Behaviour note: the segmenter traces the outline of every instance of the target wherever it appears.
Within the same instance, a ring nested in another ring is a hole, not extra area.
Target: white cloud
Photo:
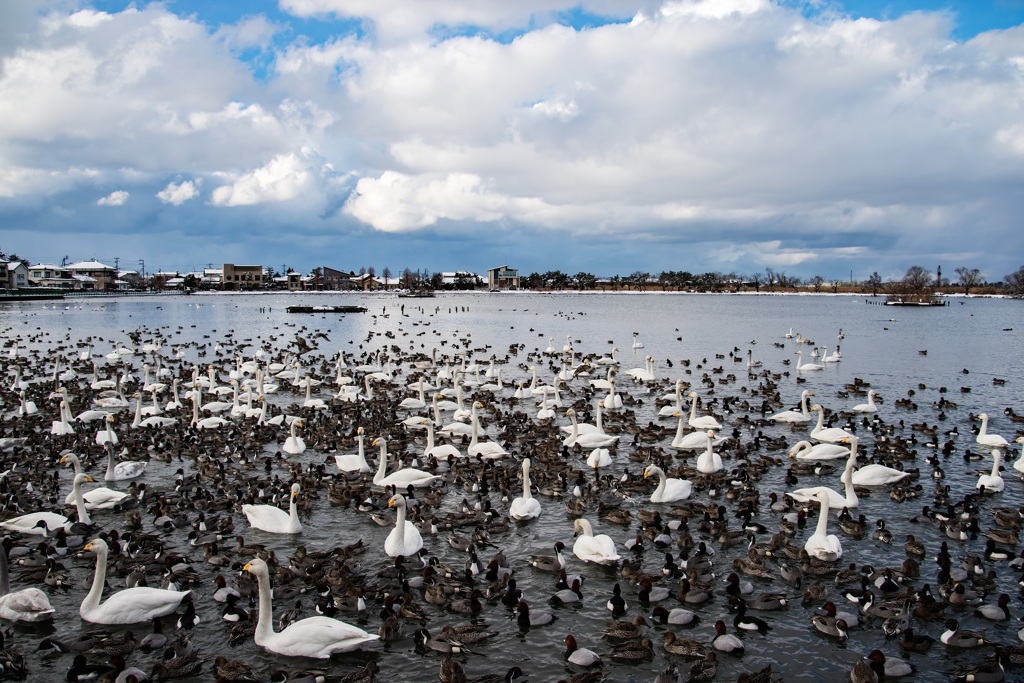
[[[264,166],[239,176],[233,183],[216,188],[211,195],[211,203],[217,206],[241,206],[272,202],[284,202],[298,197],[311,185],[312,175],[306,163],[295,154],[277,155]]]
[[[100,206],[121,206],[125,204],[129,198],[130,194],[129,192],[122,190],[118,190],[112,192],[108,195],[97,200],[96,204]]]
[[[155,195],[162,203],[178,206],[198,196],[200,187],[202,182],[200,178],[194,181],[188,180],[177,184],[173,182],[170,183],[162,190]]]
[[[364,177],[358,181],[354,192],[344,208],[347,213],[385,232],[404,232],[436,224],[439,220],[493,222],[512,215],[519,217],[524,213],[535,213],[544,211],[543,203],[535,199],[505,197],[493,191],[479,176],[472,174],[449,174],[442,176],[409,176],[389,170],[376,179]]]

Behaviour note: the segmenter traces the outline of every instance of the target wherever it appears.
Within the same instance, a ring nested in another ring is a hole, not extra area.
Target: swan
[[[1001,451],[997,448],[992,448],[992,454],[994,459],[992,469],[990,474],[983,474],[979,476],[976,486],[978,488],[984,487],[986,492],[990,492],[995,493],[1003,491],[1005,487],[1005,483],[1003,479],[1000,475]]]
[[[1022,449],[1021,456],[1014,462],[1013,467],[1014,469],[1024,475],[1024,449]],[[1016,438],[1015,443],[1024,444],[1024,436]]]
[[[60,407],[60,419],[52,422],[50,435],[59,436],[71,435],[75,433],[74,429],[68,420],[67,411],[67,403],[61,400]]]
[[[988,434],[987,430],[988,426],[988,417],[987,413],[981,413],[977,416],[981,421],[981,426],[976,437],[976,443],[983,446],[998,447],[1006,447],[1009,445],[1006,439],[1000,435],[992,434]]]
[[[273,627],[272,598],[269,577],[269,569],[262,559],[256,558],[244,565],[243,570],[257,577],[259,589],[259,613],[254,639],[257,646],[280,655],[325,659],[336,653],[349,652],[380,638],[372,634],[334,618],[323,616],[313,616],[294,622],[280,632],[274,632]]]
[[[868,464],[852,472],[852,483],[856,486],[877,486],[895,483],[911,476],[908,472],[878,464]],[[851,436],[846,440],[850,445],[851,452],[856,453],[858,442],[857,437]]]
[[[291,487],[289,513],[285,512],[275,505],[253,505],[247,504],[242,506],[242,510],[251,527],[271,533],[284,534],[292,534],[301,533],[302,525],[298,518],[297,509],[297,496],[301,489],[299,483],[293,483]]]
[[[324,400],[320,398],[313,398],[311,393],[312,389],[312,382],[307,382],[303,407],[318,410],[325,410],[329,407]]]
[[[667,478],[663,470],[656,465],[652,464],[645,467],[644,474],[645,479],[655,475],[659,476],[659,482],[657,487],[650,497],[651,503],[667,503],[689,498],[693,490],[692,482],[683,479],[673,478]]]
[[[406,520],[406,498],[400,494],[396,494],[388,501],[388,506],[396,508],[396,521],[395,526],[386,538],[384,546],[385,553],[390,557],[396,557],[401,556],[410,557],[418,553],[424,544],[419,530],[413,523]]]
[[[595,468],[607,467],[613,463],[609,449],[605,448],[594,448],[588,456],[586,461],[588,466]]]
[[[798,489],[785,494],[798,502],[807,503],[814,499],[821,493],[829,499],[829,505],[838,511],[845,507],[851,509],[859,507],[859,501],[852,480],[852,474],[857,458],[857,453],[851,449],[844,471],[841,477],[841,481],[844,485],[845,496],[828,487],[819,486]]]
[[[386,475],[387,460],[388,456],[386,439],[379,437],[373,441],[371,445],[380,447],[380,459],[377,472],[373,478],[374,485],[382,487],[394,486],[399,489],[405,490],[409,485],[416,487],[428,487],[442,476],[438,475],[433,475],[425,471],[413,468],[404,468]]]
[[[566,411],[566,416],[570,417],[572,424],[572,432],[562,440],[564,445],[570,447],[579,444],[583,449],[603,448],[607,448],[617,443],[619,437],[615,435],[608,435],[603,433],[593,432],[588,432],[580,433],[575,411],[571,408]]]
[[[26,400],[24,391],[19,391],[19,407],[17,413],[19,417],[23,417],[36,414],[38,413],[38,409],[34,401]]]
[[[662,407],[658,413],[660,417],[674,417],[683,411],[682,402],[682,389],[684,385],[684,381],[680,379],[676,381],[674,394],[670,397],[662,397],[673,402]]]
[[[106,444],[107,456],[107,467],[104,479],[106,481],[121,481],[133,479],[141,476],[144,472],[148,463],[145,461],[126,461],[115,464],[113,444]]]
[[[0,522],[0,528],[27,534],[48,536],[50,532],[62,528],[69,531],[73,524],[66,516],[52,512],[42,511],[23,515]],[[91,520],[82,497],[81,488],[82,484],[94,481],[93,478],[83,473],[79,473],[74,476],[72,493],[76,505],[79,522],[86,525],[91,524]]]
[[[614,366],[608,366],[605,378],[591,379],[589,381],[590,386],[596,390],[601,390],[606,391],[611,389],[613,376],[616,369]]]
[[[703,474],[712,474],[723,470],[723,463],[721,457],[713,449],[713,445],[715,438],[714,433],[710,430],[706,432],[707,442],[707,447],[705,451],[697,457],[696,469]]]
[[[805,390],[801,392],[800,411],[792,410],[781,411],[766,418],[775,422],[798,423],[805,423],[811,421],[811,416],[808,410],[807,400],[809,396],[813,396],[813,392],[809,390]]]
[[[829,506],[829,498],[825,493],[819,491],[814,494],[821,506],[815,533],[806,540],[804,547],[809,555],[822,561],[831,562],[839,559],[843,553],[841,543],[837,536],[827,534],[827,530]]]
[[[577,538],[573,547],[573,554],[582,561],[605,565],[615,564],[620,558],[615,550],[614,541],[607,535],[594,535],[590,522],[584,518],[579,518],[574,521],[574,534]]]
[[[353,472],[366,473],[372,471],[365,459],[364,446],[364,431],[362,427],[357,428],[357,436],[358,452],[354,454],[335,455],[335,461],[338,469],[345,472]]]
[[[877,412],[877,406],[874,400],[876,393],[875,389],[868,390],[867,403],[855,405],[852,410],[857,413],[863,413],[868,414]]]
[[[467,455],[474,457],[481,457],[489,459],[496,459],[501,458],[508,454],[502,446],[495,442],[481,442],[478,440],[479,432],[479,418],[475,409],[482,409],[483,405],[479,402],[475,402],[472,414],[472,428],[471,441],[467,448]]]
[[[509,516],[516,520],[524,520],[533,519],[539,516],[541,512],[541,506],[539,501],[532,496],[530,488],[531,484],[529,473],[531,463],[529,458],[523,458],[522,463],[523,493],[521,497],[516,497],[512,502],[509,508]]]
[[[845,430],[838,428],[824,428],[824,413],[821,404],[816,404],[810,408],[812,412],[818,411],[818,420],[816,426],[810,431],[810,436],[813,440],[830,443],[837,443],[853,435]]]
[[[411,411],[423,410],[426,406],[424,382],[420,381],[418,389],[419,398],[408,397],[399,402],[396,407],[398,410]]]
[[[683,413],[676,413],[678,420],[677,429],[671,445],[671,447],[677,450],[690,451],[698,451],[707,448],[708,444],[707,434],[707,430],[696,430],[684,435],[684,422]]]
[[[805,461],[825,461],[839,459],[849,456],[851,449],[841,445],[828,443],[811,444],[811,442],[806,440],[800,440],[789,452],[789,456],[798,460]]]
[[[191,591],[178,591],[142,586],[138,586],[122,590],[110,595],[104,603],[100,602],[105,583],[107,559],[109,550],[107,543],[98,537],[85,545],[83,550],[95,552],[96,556],[96,568],[91,589],[81,604],[79,612],[82,619],[91,623],[106,624],[130,624],[146,622],[170,614],[176,610],[182,601]]]
[[[303,453],[306,449],[306,445],[303,439],[296,434],[297,428],[302,427],[304,423],[300,420],[294,420],[290,426],[290,434],[286,439],[282,447],[282,451],[291,455],[297,455]]]
[[[427,457],[435,457],[438,461],[445,460],[450,456],[459,457],[466,457],[455,445],[447,444],[435,445],[434,430],[434,425],[432,421],[424,418],[420,418],[420,425],[425,427],[427,431],[427,441],[424,453]]]
[[[180,410],[183,404],[181,402],[178,395],[178,388],[179,382],[178,378],[173,378],[171,386],[171,398],[164,407],[165,412]]]
[[[634,332],[633,337],[632,348],[637,349],[644,348],[644,344],[638,340],[638,333]]]
[[[802,351],[798,351],[794,354],[798,356],[798,359],[796,369],[797,372],[823,371],[824,365],[811,363],[803,363],[802,355]]]
[[[114,417],[112,414],[108,414],[104,420],[105,424],[103,429],[97,431],[95,441],[97,445],[102,446],[108,442],[109,442],[116,446],[119,442],[119,439],[117,435],[113,430],[112,426],[114,421]]]
[[[126,499],[130,494],[105,487],[99,487],[81,493],[86,509],[111,509]],[[74,468],[75,476],[81,473],[81,466],[79,458],[73,453],[68,453],[60,458],[60,464],[71,464]],[[65,504],[76,504],[74,488],[65,499]]]
[[[655,379],[654,370],[654,361],[652,356],[648,355],[645,358],[645,364],[643,368],[633,368],[625,372],[629,375],[637,382],[650,382]]]
[[[616,383],[614,379],[612,379],[609,384],[610,384],[609,390],[603,401],[604,407],[608,410],[621,410],[623,407],[623,402],[621,396],[616,391]]]
[[[99,380],[98,375],[98,368],[95,362],[93,364],[92,381],[89,387],[95,391],[111,390],[117,388],[117,383],[113,380],[105,379],[107,380]]]
[[[200,412],[199,408],[201,400],[201,389],[197,386],[193,391],[191,398],[193,403],[193,415],[191,425],[199,429],[217,429],[230,422],[226,419],[215,416],[200,419]]]
[[[8,621],[39,622],[51,619],[56,610],[50,604],[47,594],[34,586],[10,593],[7,554],[4,549],[0,553],[0,619]]]
[[[592,432],[604,434],[602,419],[602,412],[604,405],[603,401],[595,397],[595,424],[583,423],[577,422],[576,428],[580,434]],[[571,434],[573,430],[573,425],[571,424],[561,426],[560,429],[567,434]]]
[[[714,416],[696,416],[697,400],[698,396],[696,392],[691,392],[687,395],[691,400],[691,408],[688,423],[693,429],[710,430],[719,430],[723,427]]]

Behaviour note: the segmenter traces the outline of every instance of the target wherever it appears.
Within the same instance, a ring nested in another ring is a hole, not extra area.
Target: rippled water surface
[[[722,417],[726,470],[736,467],[733,429],[748,444],[757,429],[793,445],[810,430],[771,424],[750,428],[740,401],[760,407],[764,375],[747,376],[747,351],[772,375],[785,408],[795,406],[804,388],[832,414],[867,400],[848,391],[848,384],[871,385],[882,399],[879,416],[899,437],[916,439],[916,458],[902,463],[921,470],[919,497],[896,504],[885,488],[874,488],[858,508],[871,524],[885,518],[893,544],[845,535],[830,521],[830,532],[841,536],[846,564],[899,568],[905,557],[903,542],[911,532],[927,544],[921,578],[912,585],[936,584],[935,554],[945,537],[934,522],[912,522],[924,504],[933,504],[933,468],[924,458],[937,452],[925,442],[953,440],[952,455],[940,458],[953,502],[975,489],[976,471],[991,468],[991,457],[967,462],[965,451],[976,451],[970,415],[989,412],[990,430],[1013,440],[1020,425],[1003,412],[1007,407],[1022,412],[1024,306],[1015,300],[953,299],[948,307],[929,309],[884,307],[855,296],[550,295],[506,293],[437,296],[433,299],[400,299],[391,295],[197,295],[17,304],[0,307],[6,383],[18,361],[44,415],[34,427],[48,433],[57,406],[48,398],[54,353],[71,360],[89,343],[96,362],[105,368],[115,344],[140,349],[129,334],[139,330],[142,342],[161,336],[166,364],[188,380],[193,364],[222,363],[218,378],[225,383],[236,352],[250,359],[259,345],[278,356],[300,336],[319,347],[302,356],[303,371],[325,381],[320,398],[332,398],[335,355],[343,350],[350,364],[382,348],[401,371],[388,394],[396,401],[406,395],[399,388],[415,374],[406,359],[411,352],[486,365],[493,354],[506,383],[530,382],[530,365],[548,383],[565,359],[607,355],[615,348],[622,368],[616,383],[634,417],[608,417],[611,426],[658,424],[666,434],[647,445],[624,433],[606,474],[641,473],[647,459],[640,446],[668,452],[676,420],[658,417],[658,399],[683,378],[702,398],[701,412],[718,409],[728,397],[737,410]],[[901,653],[896,639],[886,640],[879,619],[870,619],[841,643],[817,635],[809,625],[815,606],[800,605],[801,592],[781,582],[754,579],[756,592],[786,592],[792,600],[786,611],[758,613],[772,626],[767,635],[744,633],[745,655],[720,655],[718,681],[770,664],[788,680],[846,679],[855,661],[875,648],[916,664],[915,681],[949,681],[960,669],[988,661],[991,648],[954,652],[937,643],[927,655]],[[499,633],[461,661],[471,677],[519,665],[533,681],[557,681],[574,671],[562,661],[563,637],[572,631],[582,647],[610,652],[600,633],[611,616],[605,606],[615,582],[621,581],[631,616],[651,612],[637,601],[637,588],[613,568],[585,564],[568,554],[570,569],[586,577],[581,606],[555,608],[556,623],[521,632],[502,603],[488,604],[477,618]],[[215,656],[248,659],[266,680],[274,669],[320,668],[335,676],[355,670],[372,657],[379,663],[378,681],[435,680],[440,660],[436,653],[416,652],[412,638],[417,622],[404,623],[405,638],[323,662],[289,659],[262,652],[249,639],[232,646],[213,594],[215,570],[186,539],[190,527],[160,532],[144,510],[144,531],[159,534],[168,551],[191,555],[201,578],[194,591],[201,621],[189,635],[206,662],[197,680],[212,680]],[[309,508],[300,538],[251,531],[240,511],[234,513],[235,532],[275,550],[282,565],[301,542],[312,552],[362,540],[370,549],[350,561],[365,573],[367,611],[342,617],[376,633],[382,596],[390,582],[375,575],[390,562],[382,550],[388,530],[355,509],[329,506],[326,479],[319,492],[306,491]],[[557,539],[572,547],[572,521],[562,498],[540,496],[542,517],[492,535],[493,548],[481,548],[481,559],[503,549],[532,608],[545,610],[555,579],[528,566],[529,554],[548,552]],[[34,649],[45,636],[66,638],[96,629],[77,616],[95,561],[89,556],[63,558],[71,589],[50,593],[58,617],[52,624],[10,627],[8,642],[24,650],[32,680],[61,680],[72,655],[43,655]],[[675,660],[685,672],[689,662],[666,654],[660,645],[666,628],[707,644],[720,617],[734,630],[722,582],[746,544],[723,548],[689,521],[692,535],[715,548],[716,596],[697,610],[701,622],[692,628],[649,626],[655,656],[637,664],[605,663],[608,681],[648,681]],[[967,628],[984,630],[991,642],[1016,645],[1022,605],[1016,573],[1004,561],[984,563],[997,573],[998,590],[1011,594],[1011,622],[985,622],[967,608],[946,610]],[[626,492],[620,506],[634,514],[630,526],[612,524],[598,515],[598,497],[587,498],[584,516],[619,547],[638,532],[640,512],[658,509],[668,517],[672,506],[649,503],[649,490]],[[786,492],[787,451],[761,448],[749,456],[779,459],[755,485],[762,496],[757,520],[774,533],[780,517],[768,509],[768,492]],[[1024,485],[1011,465],[1021,450],[1015,445],[1006,458],[1006,491],[983,500],[979,517],[982,530],[993,528],[993,507],[1021,507]],[[788,331],[833,350],[841,345],[842,360],[798,382],[796,350],[808,357],[813,346],[784,336]],[[54,469],[47,453],[69,447],[98,459],[103,451],[92,442],[93,427],[79,427],[79,443],[38,436],[39,467]],[[173,490],[175,469],[196,470],[189,459],[151,462],[142,480],[154,494]],[[318,430],[351,436],[357,415],[351,407],[333,406],[331,418],[310,421]],[[490,438],[498,437],[494,411],[537,413],[533,400],[510,403],[511,388],[487,403]],[[449,531],[424,537],[429,554],[460,569],[467,556],[448,546]],[[366,314],[287,314],[286,305],[365,305]],[[563,409],[575,400],[588,409],[584,376],[563,387],[556,425],[569,424]],[[427,603],[417,594],[432,632],[469,621]],[[18,398],[4,385],[4,435],[25,435],[33,426],[10,416]],[[474,494],[451,482],[435,515],[442,519]],[[335,473],[332,453],[313,448],[289,460]],[[509,448],[527,455],[537,439],[560,440],[550,427],[538,426]],[[948,542],[955,566],[968,553],[982,555],[986,538]],[[624,371],[641,365],[651,355],[657,382],[635,385]],[[204,435],[196,451],[215,459],[224,457],[223,435]],[[273,404],[296,413],[303,396],[282,385]],[[642,570],[659,576],[665,556],[648,542]],[[820,484],[842,489],[836,474],[801,476],[799,486]],[[123,513],[97,512],[94,519],[103,530],[121,528]],[[303,616],[314,615],[312,596],[300,593],[275,611],[301,603]],[[160,655],[134,652],[127,662],[148,671]],[[721,488],[714,499],[702,488],[692,501],[732,505]],[[942,623],[915,620],[914,629],[939,638]],[[274,454],[288,433],[281,429],[258,455]],[[874,452],[870,431],[857,421],[863,451]],[[13,566],[13,588],[28,586],[24,568]],[[81,385],[68,388],[74,396],[87,391],[90,375],[82,365]],[[503,515],[509,504],[492,490],[490,502]],[[61,469],[61,499],[70,488],[70,474]],[[916,410],[895,405],[911,391]],[[561,466],[574,471],[587,468],[575,457]],[[138,380],[144,358],[128,356]],[[675,464],[695,463],[691,454],[670,456]],[[922,424],[938,428],[935,438],[911,426]],[[829,581],[828,596],[839,604],[843,596]],[[124,587],[120,577],[108,576],[110,590]],[[19,345],[20,362],[7,353],[13,341]],[[517,482],[518,460],[496,463],[512,469]],[[408,441],[407,454],[422,450],[422,443]],[[791,540],[800,546],[813,523]],[[277,464],[273,473],[286,480],[290,474]],[[128,434],[130,414],[116,428]],[[90,470],[100,480],[104,471],[98,464]],[[576,356],[560,353],[569,341]],[[674,595],[679,582],[664,581]],[[378,455],[367,443],[372,466]],[[551,343],[559,353],[541,354]],[[934,407],[943,398],[956,405]]]

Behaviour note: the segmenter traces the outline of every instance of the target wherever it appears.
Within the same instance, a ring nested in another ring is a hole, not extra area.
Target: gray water
[[[846,410],[866,399],[836,394],[857,379],[871,385],[883,399],[879,416],[907,438],[918,421],[958,431],[953,454],[943,465],[953,501],[974,489],[977,469],[990,469],[991,459],[967,463],[961,456],[975,446],[968,415],[989,412],[990,430],[1013,440],[1017,425],[1003,414],[1008,406],[1019,411],[1024,364],[1019,341],[1024,319],[1021,301],[953,298],[949,307],[927,309],[883,307],[861,297],[503,293],[442,295],[432,299],[400,299],[392,295],[207,295],[38,302],[0,306],[0,330],[6,343],[16,339],[22,349],[53,350],[64,344],[63,357],[78,356],[75,344],[91,339],[93,356],[101,365],[115,344],[130,344],[128,333],[141,329],[143,341],[162,335],[164,356],[181,347],[184,368],[213,361],[217,341],[245,343],[248,357],[261,343],[276,352],[296,337],[325,333],[313,355],[331,361],[339,350],[352,359],[385,347],[451,357],[458,348],[479,364],[496,354],[506,383],[528,381],[527,363],[536,363],[542,381],[551,382],[553,370],[539,353],[551,342],[560,350],[570,336],[576,354],[606,355],[615,347],[623,370],[642,366],[646,354],[654,357],[658,388],[634,385],[620,372],[617,390],[638,399],[636,422],[675,427],[675,421],[658,417],[654,398],[668,392],[677,377],[692,383],[704,401],[745,396],[758,382],[746,375],[747,350],[778,378],[783,401],[793,407],[805,388],[830,412]],[[809,624],[814,608],[800,606],[800,592],[780,582],[755,582],[756,592],[787,592],[792,600],[786,611],[759,613],[773,628],[767,635],[744,633],[745,655],[720,655],[718,680],[734,680],[741,671],[756,671],[769,663],[788,680],[845,679],[856,660],[874,649],[909,659],[919,668],[914,680],[947,681],[964,667],[988,661],[991,648],[954,652],[937,642],[927,655],[901,653],[895,639],[886,641],[879,619],[868,620],[842,644],[817,635]],[[567,553],[570,570],[586,575],[582,606],[556,609],[557,622],[521,633],[502,604],[487,605],[480,618],[499,633],[462,662],[471,677],[520,665],[532,681],[556,681],[574,670],[562,661],[564,635],[574,633],[581,646],[606,654],[610,648],[600,635],[611,614],[604,608],[614,582],[621,580],[631,615],[651,613],[637,604],[637,590],[612,569],[582,563]],[[214,568],[202,568],[202,554],[188,545],[185,528],[165,535],[169,550],[193,553],[205,581],[195,588],[200,623],[190,635],[205,659],[204,673],[192,680],[213,680],[213,659],[219,654],[252,662],[267,678],[273,669],[319,668],[335,676],[356,669],[371,657],[379,661],[378,681],[435,680],[439,662],[437,653],[417,653],[411,637],[416,624],[405,624],[406,638],[326,661],[292,660],[260,651],[250,640],[232,647],[212,594]],[[858,508],[871,523],[884,517],[894,537],[892,545],[846,536],[830,525],[843,542],[842,564],[898,567],[904,558],[903,541],[909,532],[925,541],[928,553],[917,585],[935,582],[934,555],[944,538],[935,523],[915,524],[909,520],[931,501],[933,484],[925,457],[935,451],[920,445],[917,459],[905,465],[921,468],[922,497],[897,504],[880,488]],[[236,531],[287,558],[299,542],[317,551],[362,540],[372,549],[356,559],[370,577],[389,562],[382,550],[387,531],[353,509],[330,508],[322,492],[297,539],[250,530],[243,515],[235,513]],[[525,561],[531,553],[547,553],[557,539],[572,547],[572,521],[560,499],[542,498],[543,516],[491,539],[505,552],[532,607],[542,610],[554,588],[553,576],[534,571]],[[32,651],[45,635],[68,637],[97,628],[79,620],[77,610],[93,568],[92,555],[64,561],[75,580],[71,590],[50,596],[59,616],[52,625],[14,625],[9,639],[26,653],[32,680],[60,680],[71,661],[70,655],[42,656]],[[696,610],[702,621],[694,628],[649,627],[655,654],[651,661],[628,665],[604,660],[608,681],[650,681],[673,660],[685,673],[688,663],[661,650],[662,631],[673,628],[682,636],[709,643],[718,617],[734,628],[723,591]],[[992,623],[973,616],[971,609],[947,609],[966,628],[984,630],[992,642],[1016,645],[1022,605],[1015,571],[996,562],[999,591],[1011,594],[1012,622]],[[841,345],[842,361],[797,383],[795,350],[803,349],[806,362],[811,348],[784,337],[789,330],[832,350]],[[990,528],[992,507],[1021,507],[1024,484],[1010,466],[1020,449],[1006,455],[1006,491],[984,500],[980,525]],[[766,508],[768,492],[784,493],[786,462],[762,478],[760,522],[774,532],[779,519]],[[594,504],[585,514],[597,533],[611,534],[624,558],[622,543],[636,535],[638,522],[618,527],[599,518]],[[173,487],[173,473],[182,463],[153,461],[142,480],[157,491]],[[286,305],[366,305],[363,314],[287,314]],[[466,557],[447,546],[445,531],[424,540],[429,553],[458,567]],[[636,448],[624,437],[608,472],[640,472],[644,465],[627,457]],[[431,632],[468,620],[423,602]],[[380,602],[368,594],[369,610],[343,618],[376,633]],[[722,549],[715,557],[716,581],[723,579],[745,546]],[[948,541],[954,560],[984,549],[985,536],[966,542]],[[791,446],[806,436],[807,428],[763,427],[768,436],[784,435]],[[633,494],[622,506],[632,511],[671,507],[651,505],[646,494]],[[699,380],[707,372],[715,381],[733,373],[737,381],[716,385],[713,398]],[[658,573],[664,554],[649,547],[643,570]],[[127,663],[148,670],[159,656],[135,652]],[[801,478],[799,486],[821,484],[839,488],[838,476]],[[939,638],[942,624],[915,620],[915,630]],[[94,514],[101,527],[118,528],[119,513]],[[943,397],[958,404],[940,419],[932,404]],[[36,364],[31,380],[49,383],[50,364]],[[304,464],[324,463],[324,454],[308,451],[295,459]],[[442,509],[452,509],[467,492],[451,489]],[[910,391],[918,408],[910,411],[894,405]],[[274,401],[283,407],[302,396],[275,395]],[[830,587],[829,597],[845,610],[839,591]],[[17,406],[5,387],[5,413]],[[702,490],[692,500],[708,503],[710,495]],[[140,378],[141,355],[130,358]],[[492,495],[493,505],[503,513],[507,506]],[[13,588],[24,587],[14,567]],[[633,332],[644,346],[633,350]],[[315,614],[308,600],[302,616]],[[810,530],[792,540],[801,545]],[[704,539],[691,522],[695,541]],[[331,387],[333,364],[324,379]],[[785,460],[784,450],[767,454]],[[112,589],[123,585],[108,577]]]

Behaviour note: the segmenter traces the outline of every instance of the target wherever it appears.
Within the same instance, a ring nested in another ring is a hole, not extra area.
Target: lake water
[[[921,469],[921,497],[896,504],[881,487],[859,505],[870,524],[885,518],[893,544],[841,534],[832,516],[829,532],[840,536],[845,553],[840,563],[900,568],[908,532],[925,541],[927,553],[918,585],[937,582],[934,556],[945,537],[935,524],[910,521],[933,496],[928,436],[912,430],[914,422],[958,430],[952,455],[942,461],[953,502],[974,490],[977,470],[991,468],[991,458],[965,462],[964,451],[976,451],[970,415],[988,412],[991,431],[1013,440],[1018,425],[1003,413],[1009,407],[1023,413],[1024,354],[1019,351],[1024,311],[1021,301],[952,298],[948,307],[924,309],[880,306],[863,297],[636,294],[445,294],[432,299],[400,299],[392,295],[201,295],[35,302],[0,306],[6,377],[14,378],[8,346],[15,341],[22,357],[45,350],[45,363],[21,361],[37,392],[50,391],[51,351],[70,360],[90,342],[94,359],[103,367],[115,344],[139,349],[128,334],[140,330],[142,342],[161,335],[166,363],[188,380],[192,364],[224,363],[218,377],[225,382],[236,351],[250,359],[259,345],[278,355],[299,336],[320,347],[302,356],[304,371],[326,381],[320,398],[330,399],[336,353],[343,350],[350,363],[382,349],[392,358],[416,352],[483,364],[496,355],[504,382],[530,382],[530,365],[548,383],[566,355],[542,355],[550,344],[560,351],[570,341],[577,358],[616,353],[621,365],[617,391],[632,398],[636,424],[674,428],[675,420],[659,417],[655,401],[682,378],[701,396],[703,412],[729,398],[748,399],[763,379],[747,377],[747,354],[776,376],[783,403],[792,408],[806,388],[831,414],[864,402],[864,396],[838,394],[857,381],[871,386],[883,400],[878,416],[904,438],[918,437],[917,458],[903,464]],[[779,581],[754,581],[757,592],[788,592],[791,605],[785,611],[757,613],[773,627],[766,635],[744,633],[745,655],[719,655],[718,681],[770,664],[788,680],[846,678],[857,659],[875,649],[911,660],[919,669],[914,680],[945,681],[965,667],[988,661],[991,647],[957,652],[937,643],[927,655],[907,654],[883,635],[880,619],[870,619],[841,643],[817,635],[809,624],[815,608],[800,605],[801,592]],[[651,613],[637,603],[637,588],[610,568],[582,563],[567,553],[570,570],[586,576],[581,606],[555,608],[556,623],[520,632],[503,604],[487,605],[479,617],[499,633],[462,661],[470,677],[520,665],[532,681],[556,681],[573,671],[562,662],[563,638],[573,632],[581,646],[606,654],[611,650],[600,634],[611,615],[605,607],[615,581],[621,582],[631,615]],[[380,681],[435,680],[440,661],[436,653],[417,653],[411,636],[417,624],[405,623],[406,638],[327,661],[291,660],[262,652],[249,640],[230,647],[218,604],[211,599],[215,569],[202,563],[202,553],[187,543],[187,528],[162,533],[168,550],[194,556],[203,581],[194,589],[201,622],[190,634],[207,664],[197,680],[213,680],[213,659],[219,655],[251,661],[266,679],[275,668],[315,667],[337,676],[377,658]],[[331,507],[323,490],[312,502],[301,537],[278,536],[248,529],[244,515],[234,514],[236,532],[274,549],[282,562],[303,542],[311,552],[363,540],[371,549],[355,559],[375,586],[376,572],[390,562],[381,549],[388,531],[354,509]],[[572,521],[561,499],[541,497],[542,517],[491,537],[508,558],[532,608],[545,610],[555,579],[528,566],[531,553],[548,553],[557,539],[572,549]],[[64,560],[73,579],[71,590],[50,596],[59,616],[51,626],[15,626],[9,639],[26,653],[32,680],[59,680],[72,656],[34,653],[36,643],[48,634],[64,638],[96,629],[80,620],[77,611],[94,564],[91,556]],[[649,681],[674,660],[685,674],[688,663],[661,650],[664,629],[708,644],[720,617],[735,631],[722,583],[712,601],[696,609],[701,622],[693,628],[650,626],[654,658],[637,664],[605,663],[608,681]],[[997,572],[998,592],[1010,593],[1013,621],[997,623],[975,617],[971,608],[947,609],[966,628],[984,630],[992,642],[1016,645],[1022,607],[1016,573],[1004,561],[985,564]],[[637,535],[639,511],[672,507],[650,504],[648,491],[630,493],[621,506],[635,515],[629,527],[603,521],[592,501],[584,514],[598,532],[611,535],[624,558],[623,542]],[[788,491],[786,451],[754,452],[782,460],[756,484],[762,496],[758,520],[774,533],[780,516],[768,510],[767,494]],[[1020,450],[1006,456],[1006,490],[982,501],[981,529],[993,527],[991,509],[1024,505],[1024,485],[1010,465]],[[790,331],[832,351],[841,345],[842,361],[797,378],[797,349],[809,363],[812,346],[785,336]],[[627,433],[604,474],[641,473],[645,463]],[[155,492],[173,489],[175,469],[192,463],[152,461],[142,481]],[[467,556],[447,545],[448,531],[424,538],[429,554],[460,568]],[[287,305],[365,305],[367,313],[287,314]],[[714,559],[716,584],[747,551],[743,543],[719,550]],[[379,626],[380,596],[368,591],[366,613],[345,618],[375,633]],[[982,555],[986,538],[948,542],[955,565],[967,553]],[[646,355],[653,357],[656,385],[633,384],[624,370],[643,366]],[[433,634],[445,624],[468,621],[422,601]],[[759,426],[768,437],[784,436],[790,446],[806,437],[809,427]],[[472,493],[451,485],[437,513],[440,518]],[[665,554],[650,546],[642,559],[644,572],[659,573]],[[837,474],[801,477],[798,486],[821,484],[841,490]],[[738,427],[744,442],[753,437],[736,412],[725,419],[724,437]],[[535,414],[532,401],[509,405],[510,388],[493,407]],[[336,432],[352,433],[354,411],[338,407]],[[562,392],[565,404],[583,396],[584,378],[576,378]],[[123,515],[102,511],[94,516],[101,528],[119,528]],[[127,662],[148,671],[159,655],[135,652]],[[290,460],[311,466],[325,461],[325,453],[310,450]],[[914,630],[939,638],[943,625],[914,619]],[[89,427],[75,449],[100,456]],[[282,409],[303,397],[281,391],[271,400]],[[37,397],[47,431],[56,405]],[[698,503],[729,503],[703,489],[692,497]],[[216,458],[223,444],[206,434],[201,440]],[[414,372],[403,363],[392,397]],[[800,546],[811,532],[817,514],[792,541]],[[314,615],[312,598],[300,596],[303,616]],[[263,451],[272,454],[288,434],[283,430]],[[5,390],[5,414],[18,406],[15,395]],[[846,610],[840,592],[829,581],[829,597]],[[690,520],[694,538],[718,546]],[[911,391],[916,410],[896,407]],[[728,470],[736,465],[728,446],[721,452]],[[4,435],[26,429],[8,418]],[[517,482],[518,461],[508,459],[496,467],[510,467]],[[144,358],[129,356],[137,379]],[[538,427],[531,438],[560,439]],[[13,588],[25,586],[16,567],[12,569]],[[70,489],[70,474],[61,470],[62,493]],[[942,398],[957,404],[940,411],[932,406]],[[652,445],[669,450],[672,432]],[[492,504],[503,514],[508,506],[492,493]],[[378,453],[367,444],[367,454],[374,465]],[[122,588],[119,578],[107,577],[111,588]],[[569,424],[562,408],[555,424]],[[117,427],[126,436],[130,416]],[[487,547],[479,554],[485,561],[495,550]],[[679,583],[665,581],[674,595]],[[701,382],[706,373],[715,389]]]

